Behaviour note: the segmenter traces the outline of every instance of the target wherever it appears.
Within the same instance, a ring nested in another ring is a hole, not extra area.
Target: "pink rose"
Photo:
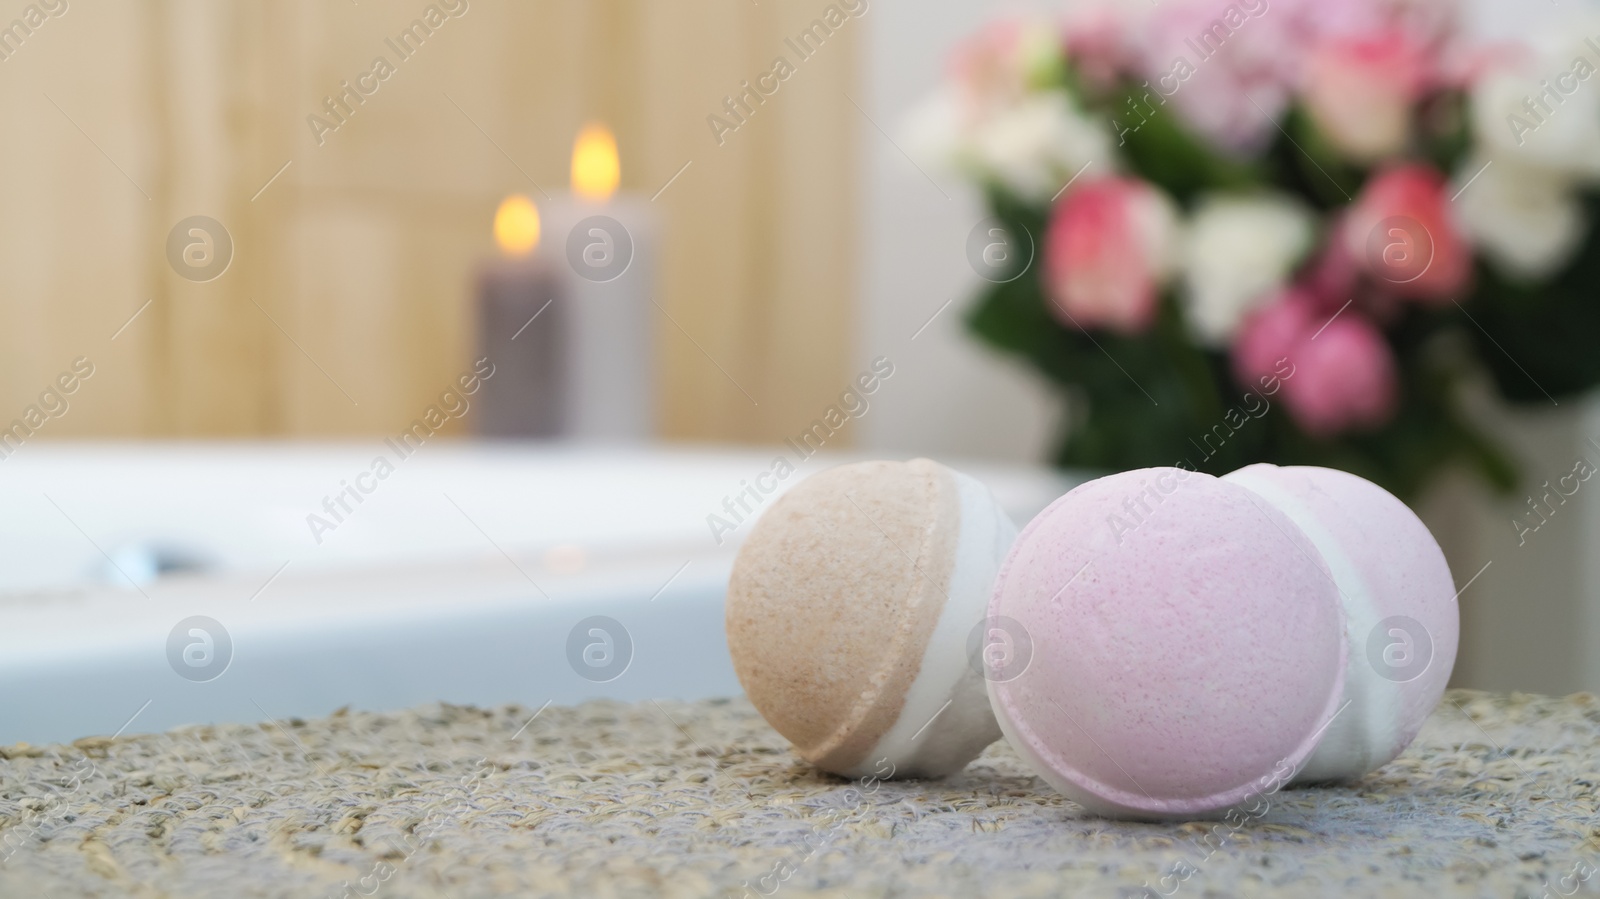
[[[1424,52],[1403,33],[1395,29],[1377,36],[1338,38],[1325,41],[1314,49],[1307,65],[1304,98],[1312,118],[1335,147],[1355,160],[1369,162],[1400,153],[1405,148],[1410,132],[1411,108],[1431,80],[1431,63]]]
[[[1315,50],[1331,41],[1361,41],[1385,35],[1402,35],[1406,46],[1424,49],[1424,58],[1445,60],[1452,52],[1452,39],[1458,29],[1459,7],[1457,0],[1164,0],[1150,11],[1138,33],[1142,49],[1139,69],[1156,95],[1154,102],[1180,116],[1188,128],[1201,134],[1220,149],[1237,154],[1253,154],[1278,136],[1277,126],[1294,95],[1305,86],[1308,62]],[[1130,130],[1140,126],[1139,114],[1118,115]]]
[[[1088,83],[1098,89],[1111,88],[1118,78],[1135,67],[1137,61],[1131,38],[1129,17],[1121,11],[1108,6],[1075,7],[1063,20],[1063,35],[1067,59]]]
[[[1157,6],[1143,32],[1141,69],[1151,88],[1151,101],[1181,118],[1184,125],[1223,151],[1244,156],[1259,151],[1278,132],[1274,123],[1287,107],[1303,57],[1306,40],[1300,7],[1305,4],[1292,0],[1276,3],[1260,0],[1235,3],[1228,0],[1177,0]],[[1136,130],[1143,122],[1132,111],[1116,113],[1120,126]]]
[[[1232,355],[1234,375],[1240,384],[1252,387],[1257,386],[1261,379],[1274,375],[1282,362],[1293,362],[1288,358],[1297,351],[1299,346],[1321,323],[1313,321],[1317,303],[1311,295],[1296,286],[1283,290],[1245,320],[1235,338]]]
[[[1022,34],[1022,22],[1014,19],[1003,19],[990,23],[955,47],[949,61],[950,75],[970,98],[997,96],[1010,98],[1020,94],[1024,84],[1017,48]]]
[[[1083,328],[1103,327],[1123,333],[1136,333],[1148,327],[1156,312],[1158,289],[1171,270],[1176,214],[1170,199],[1144,182],[1127,178],[1107,178],[1081,184],[1064,195],[1054,206],[1045,240],[1044,266],[1045,286],[1058,319],[1069,326]]]
[[[1284,402],[1290,414],[1308,435],[1325,439],[1345,431],[1376,427],[1388,421],[1394,414],[1398,393],[1395,360],[1382,334],[1363,318],[1349,311],[1324,326],[1319,334],[1302,342],[1291,358],[1295,373],[1283,381]]]
[[[1327,438],[1343,432],[1381,425],[1393,416],[1399,387],[1394,358],[1380,331],[1353,309],[1328,313],[1308,292],[1292,287],[1247,320],[1234,345],[1233,364],[1236,379],[1253,388],[1273,376],[1280,378],[1285,406],[1300,428],[1315,438]]]
[[[1062,34],[1057,26],[1043,20],[1003,19],[991,23],[956,46],[950,59],[950,74],[966,102],[975,110],[1009,106],[1059,76],[1063,58]]]
[[[1472,274],[1472,251],[1452,217],[1445,176],[1425,164],[1402,164],[1372,176],[1342,222],[1345,247],[1365,273],[1393,294],[1443,305],[1452,300],[1467,286]]]

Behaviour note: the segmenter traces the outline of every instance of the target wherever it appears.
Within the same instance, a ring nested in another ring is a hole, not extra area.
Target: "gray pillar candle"
[[[658,318],[650,297],[654,287],[656,225],[647,200],[621,192],[601,201],[558,194],[547,203],[548,242],[540,251],[562,275],[561,299],[551,307],[564,306],[562,347],[567,351],[563,366],[563,433],[574,440],[610,443],[636,443],[649,440],[655,433],[654,331]]]
[[[478,435],[495,438],[552,438],[566,434],[566,395],[569,391],[566,354],[567,311],[561,299],[562,280],[535,256],[491,261],[479,271],[477,282],[478,329],[476,358],[488,357],[495,367],[495,377],[484,381],[475,422]]]

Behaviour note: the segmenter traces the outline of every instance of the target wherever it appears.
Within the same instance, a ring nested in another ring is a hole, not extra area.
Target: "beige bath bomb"
[[[840,466],[810,477],[779,499],[759,520],[735,560],[727,598],[726,629],[735,669],[751,702],[801,756],[824,770],[846,776],[942,776],[960,769],[1000,735],[985,692],[984,667],[974,649],[996,573],[1018,532],[987,488],[975,480],[927,459],[904,462],[873,461]]]

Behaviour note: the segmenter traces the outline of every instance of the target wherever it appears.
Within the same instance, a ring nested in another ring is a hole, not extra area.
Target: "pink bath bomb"
[[[1242,486],[1178,468],[1150,468],[1108,476],[1080,486],[1054,502],[1022,531],[1001,569],[989,607],[990,625],[1031,649],[1030,661],[988,681],[991,701],[1005,737],[1038,774],[1068,797],[1101,814],[1148,819],[1203,817],[1276,790],[1308,759],[1343,699],[1346,658],[1343,615],[1334,579],[1312,543],[1289,517]]]
[[[1452,576],[1445,558],[1429,530],[1405,504],[1374,483],[1351,474],[1327,468],[1255,464],[1226,475],[1223,480],[1247,488],[1293,521],[1312,542],[1332,573],[1344,607],[1349,658],[1345,686],[1346,708],[1332,723],[1296,781],[1352,781],[1393,759],[1409,744],[1440,699],[1452,671],[1459,639],[1459,617]]]

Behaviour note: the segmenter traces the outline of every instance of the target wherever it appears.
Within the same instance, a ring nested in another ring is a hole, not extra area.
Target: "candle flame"
[[[536,247],[539,241],[541,228],[539,213],[533,202],[526,195],[514,194],[506,197],[498,206],[494,219],[493,228],[495,240],[502,252],[514,256],[526,255]]]
[[[571,166],[571,182],[573,191],[585,199],[603,201],[609,198],[616,189],[620,180],[620,164],[615,140],[611,131],[602,124],[590,123],[582,129],[575,140]]]

